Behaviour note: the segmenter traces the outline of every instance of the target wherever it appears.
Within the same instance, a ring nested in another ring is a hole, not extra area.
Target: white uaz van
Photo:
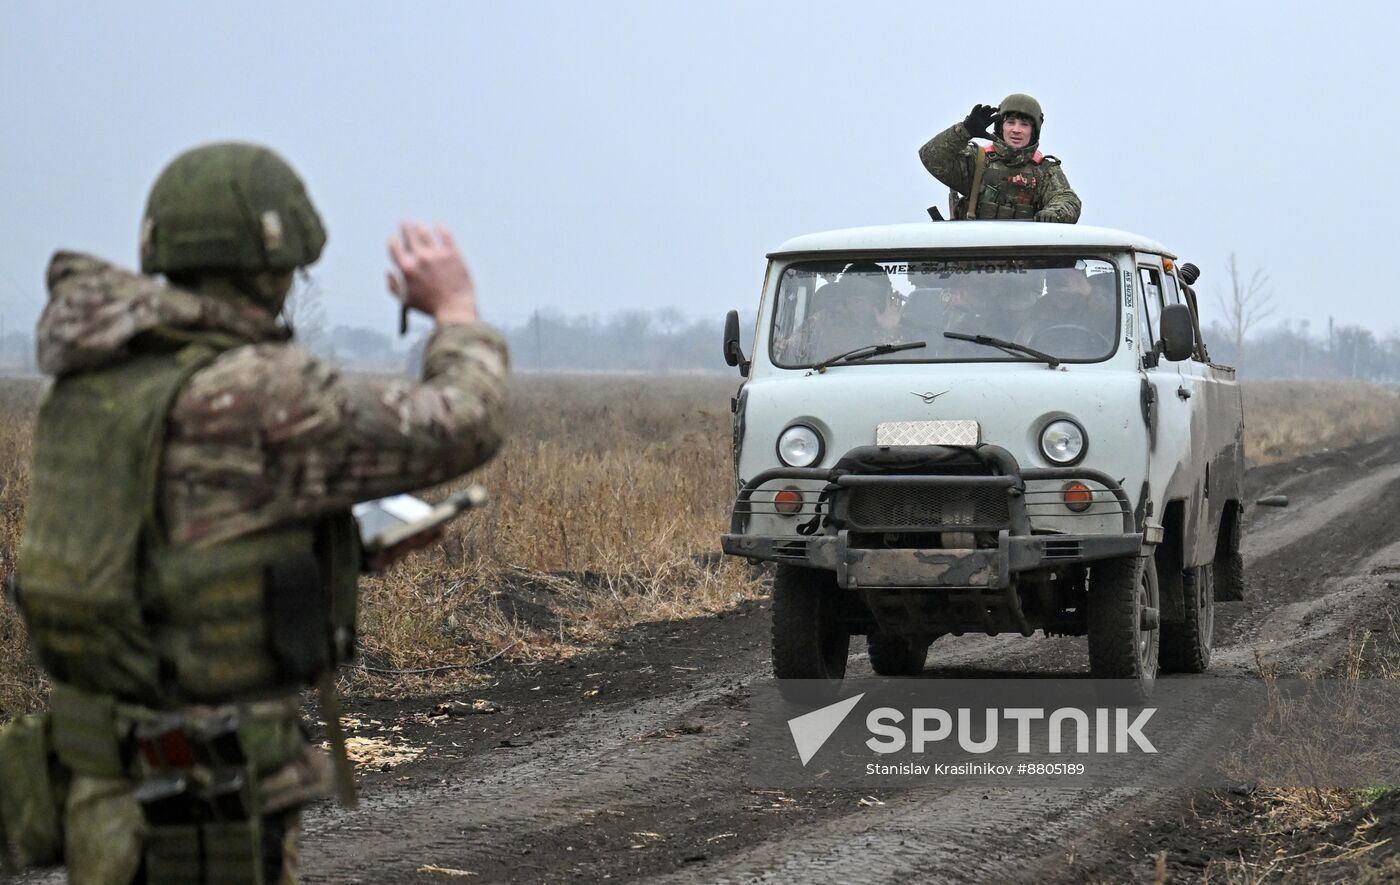
[[[1139,693],[1149,692],[1159,667],[1198,673],[1209,665],[1214,601],[1241,598],[1242,410],[1234,370],[1210,363],[1190,285],[1198,272],[1149,238],[1083,225],[970,221],[859,228],[798,237],[771,254],[750,362],[740,350],[737,313],[727,319],[725,354],[747,377],[733,403],[738,495],[722,549],[732,555],[776,563],[773,585],[773,665],[778,678],[843,679],[851,635],[867,635],[872,668],[884,675],[921,672],[931,641],[946,633],[1087,635],[1092,676],[1134,680]]]

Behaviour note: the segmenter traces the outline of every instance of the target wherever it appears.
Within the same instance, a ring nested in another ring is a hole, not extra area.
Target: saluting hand
[[[984,104],[977,104],[964,120],[964,124],[972,137],[989,139],[993,136],[988,132],[988,128],[998,120],[998,111],[996,107]]]

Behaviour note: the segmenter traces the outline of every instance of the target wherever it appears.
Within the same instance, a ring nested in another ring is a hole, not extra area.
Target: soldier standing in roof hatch
[[[954,124],[923,145],[918,154],[927,171],[954,192],[953,217],[957,219],[1016,220],[1074,223],[1080,218],[1081,202],[1067,181],[1058,158],[1040,153],[1038,146],[1044,115],[1038,102],[1027,94],[1012,94],[996,108],[982,104],[975,105],[964,121]],[[985,147],[969,140],[976,138],[992,140]],[[986,131],[992,125],[994,136]]]

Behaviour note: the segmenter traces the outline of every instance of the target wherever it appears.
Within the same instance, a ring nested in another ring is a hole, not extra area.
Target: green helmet
[[[1044,116],[1041,106],[1037,100],[1030,95],[1018,93],[1009,95],[999,105],[998,111],[1002,118],[1009,113],[1013,113],[1030,118],[1034,124],[1032,142],[1038,142],[1041,128],[1044,121]],[[997,137],[1001,137],[1001,121],[997,121],[996,130]]]
[[[256,145],[226,141],[194,148],[175,158],[160,174],[150,192],[141,230],[141,269],[143,273],[243,272],[288,271],[314,263],[324,247],[327,234],[297,172],[271,149]]]

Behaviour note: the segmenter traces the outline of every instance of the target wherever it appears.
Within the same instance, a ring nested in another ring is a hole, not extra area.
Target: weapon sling
[[[970,191],[967,197],[967,210],[964,218],[971,219],[977,219],[977,206],[980,196],[986,164],[986,157],[985,152],[980,145],[973,143],[973,170]]]

